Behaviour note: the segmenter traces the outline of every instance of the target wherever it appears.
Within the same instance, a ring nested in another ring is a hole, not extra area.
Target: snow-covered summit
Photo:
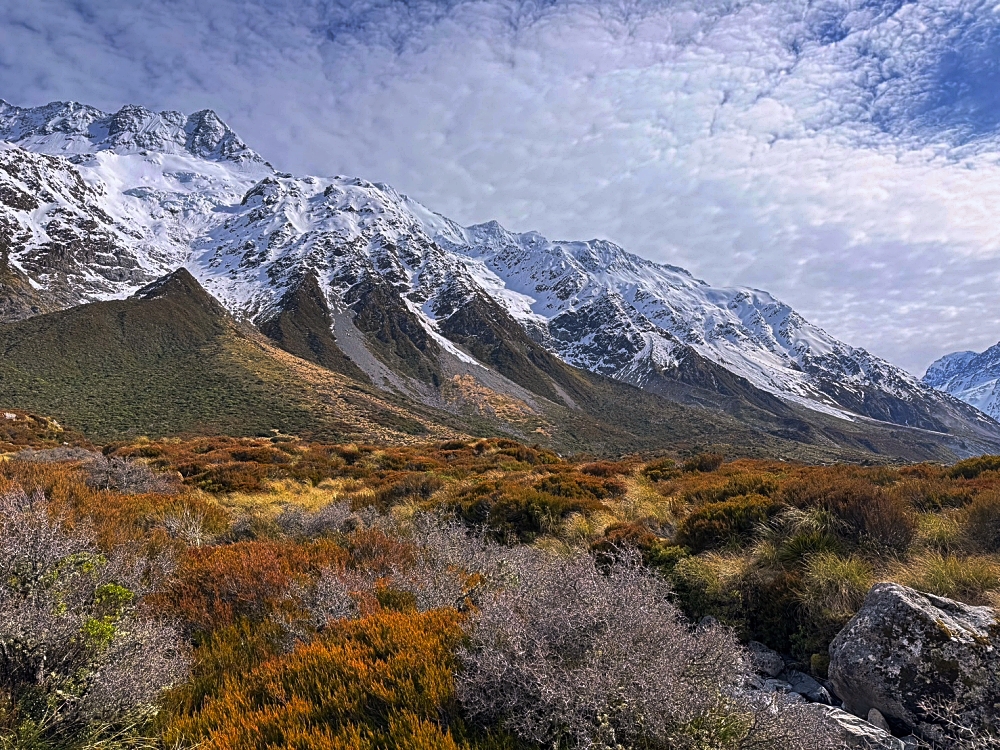
[[[93,154],[100,151],[110,151],[117,154],[187,154],[209,160],[224,160],[237,164],[264,165],[264,160],[244,143],[212,110],[204,110],[188,115],[173,111],[153,112],[141,106],[126,105],[112,115],[76,102],[55,102],[35,108],[19,108],[0,99],[0,140],[14,143],[28,150],[56,155]]]
[[[679,354],[687,347],[767,391],[815,407],[841,410],[840,391],[860,391],[873,385],[905,400],[926,391],[913,377],[862,349],[841,343],[768,293],[754,289],[713,287],[680,268],[640,258],[607,241],[551,241],[537,233],[512,234],[493,222],[465,229],[461,242],[439,234],[437,241],[462,257],[474,278],[530,330],[545,329],[548,345],[570,363],[643,385],[650,376],[675,365]],[[832,393],[829,381],[836,381],[838,393]]]
[[[1000,419],[1000,342],[981,353],[969,351],[956,352],[945,356],[931,364],[923,378],[925,384],[952,395],[972,405],[995,419]]]

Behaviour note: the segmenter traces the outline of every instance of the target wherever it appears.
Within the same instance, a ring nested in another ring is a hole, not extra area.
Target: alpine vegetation
[[[470,644],[459,652],[462,668],[457,677],[457,696],[473,718],[500,725],[517,737],[548,747],[604,748],[835,748],[835,736],[818,713],[781,695],[753,696],[746,686],[751,663],[731,630],[712,624],[693,629],[670,600],[670,587],[660,576],[644,568],[636,554],[623,553],[602,570],[587,553],[561,557],[538,555],[512,586],[488,597],[472,619]]]
[[[64,519],[51,516],[49,506],[40,494],[28,495],[19,489],[0,494],[0,747],[72,748],[137,741],[155,716],[162,691],[188,677],[188,651],[176,628],[144,611],[143,602],[157,563],[122,550],[104,555],[89,534],[68,528]]]

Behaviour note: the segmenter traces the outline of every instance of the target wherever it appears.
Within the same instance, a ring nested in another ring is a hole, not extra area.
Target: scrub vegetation
[[[740,642],[755,640],[795,657],[805,671],[824,677],[828,643],[859,607],[873,582],[888,579],[970,603],[1000,605],[1000,458],[983,456],[950,466],[923,464],[894,467],[814,466],[704,454],[679,458],[630,457],[617,461],[570,457],[499,438],[394,446],[310,443],[287,437],[135,440],[96,447],[23,412],[4,431],[0,467],[0,748],[413,749],[632,748],[636,750],[837,747],[820,715],[786,697],[746,689],[752,662]]]

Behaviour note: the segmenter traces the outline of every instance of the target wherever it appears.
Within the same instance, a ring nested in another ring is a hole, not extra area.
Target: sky
[[[190,112],[211,107],[276,168],[297,174],[354,175],[389,184],[464,225],[495,219],[513,231],[537,230],[554,239],[607,238],[644,257],[681,266],[714,285],[750,286],[770,291],[830,333],[920,375],[931,361],[950,351],[987,348],[1000,336],[1000,4],[950,0],[409,0],[0,0],[0,98],[23,107],[70,99],[113,111],[126,103]]]

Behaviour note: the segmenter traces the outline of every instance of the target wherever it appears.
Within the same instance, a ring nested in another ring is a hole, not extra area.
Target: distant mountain
[[[958,352],[947,355],[934,362],[928,369],[923,378],[925,384],[949,394],[970,404],[995,419],[1000,419],[1000,343],[980,353],[969,351]]]
[[[209,110],[189,116],[129,106],[112,115],[71,102],[26,109],[0,102],[0,320],[16,321],[90,302],[123,299],[182,266],[236,319],[250,322],[288,352],[361,383],[435,409],[446,404],[456,381],[528,403],[533,399],[595,419],[614,418],[607,400],[640,403],[643,414],[673,402],[726,414],[761,434],[806,445],[892,452],[882,440],[895,427],[914,430],[900,443],[929,441],[961,454],[1000,444],[1000,424],[866,352],[839,342],[763,291],[712,287],[678,268],[645,261],[606,241],[556,242],[535,233],[513,234],[494,222],[465,228],[385,186],[353,178],[299,178],[277,172]]]

